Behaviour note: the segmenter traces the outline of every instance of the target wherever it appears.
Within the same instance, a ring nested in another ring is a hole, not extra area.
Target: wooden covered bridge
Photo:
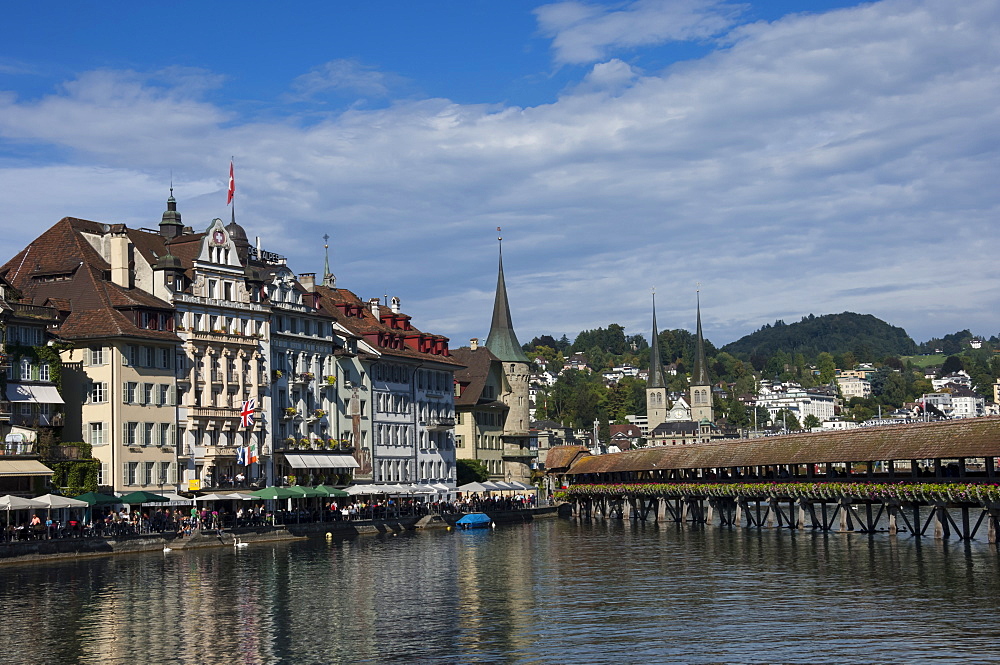
[[[1000,455],[1000,418],[963,420],[790,435],[679,446],[652,447],[605,455],[592,455],[583,447],[569,446],[551,449],[546,460],[547,471],[562,489],[560,496],[573,504],[575,516],[734,526],[900,533],[925,536],[932,525],[935,537],[976,538],[984,524],[989,542],[997,542],[1000,505],[998,462]]]

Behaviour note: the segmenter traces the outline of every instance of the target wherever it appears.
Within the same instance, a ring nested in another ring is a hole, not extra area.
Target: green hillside
[[[845,313],[816,316],[810,314],[797,323],[787,324],[780,320],[723,347],[722,350],[739,357],[770,357],[780,350],[790,354],[801,353],[806,357],[814,357],[821,352],[836,354],[851,352],[859,359],[878,359],[888,356],[914,355],[917,351],[917,345],[902,328],[892,326],[870,314]]]

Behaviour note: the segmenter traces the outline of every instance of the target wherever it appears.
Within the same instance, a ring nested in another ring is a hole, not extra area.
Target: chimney
[[[119,233],[111,236],[110,241],[111,282],[124,288],[131,288],[131,283],[129,267],[130,248],[130,241],[125,233]]]
[[[311,292],[315,292],[315,273],[304,273],[299,275],[298,281],[307,291]]]
[[[400,311],[400,306],[401,302],[400,298],[394,296],[391,299],[391,309],[393,313],[398,314]]]
[[[379,298],[373,298],[369,300],[369,306],[371,313],[376,319],[380,319],[380,302]]]
[[[471,338],[470,341],[470,349],[475,352],[478,348],[479,340],[478,338]]]

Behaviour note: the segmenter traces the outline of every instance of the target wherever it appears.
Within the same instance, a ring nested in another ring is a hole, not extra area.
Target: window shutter
[[[129,472],[129,464],[127,463],[123,463],[122,470],[122,485],[132,485],[128,476]]]
[[[85,443],[91,443],[90,436],[90,423],[84,423],[82,430],[82,438]]]

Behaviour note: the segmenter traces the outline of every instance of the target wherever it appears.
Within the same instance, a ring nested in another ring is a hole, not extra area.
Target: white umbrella
[[[486,484],[475,482],[471,482],[457,488],[459,491],[467,493],[470,492],[478,492],[491,491],[491,488],[486,486]]]
[[[234,499],[231,495],[211,493],[209,494],[203,495],[195,498],[195,501],[199,502],[208,501],[225,501]]]
[[[490,481],[482,483],[482,485],[486,491],[496,491],[502,489],[497,483]]]
[[[446,493],[450,492],[454,489],[447,485],[443,483],[435,483],[429,486],[442,493]]]
[[[30,501],[38,502],[48,508],[53,509],[66,508],[87,507],[90,505],[85,501],[79,500],[68,497],[50,494],[35,498]]]
[[[257,500],[258,497],[248,494],[238,492],[223,495],[230,499],[236,500],[249,501]]]
[[[434,494],[438,492],[437,488],[429,485],[423,485],[415,484],[411,486],[414,493],[419,494]]]
[[[31,499],[27,499],[11,495],[0,496],[0,509],[4,508],[9,511],[14,510],[34,508],[44,508],[48,506],[44,503],[40,502]]]
[[[354,485],[347,487],[345,491],[352,496],[359,495],[368,495],[381,493],[378,487],[370,484],[363,485]]]

